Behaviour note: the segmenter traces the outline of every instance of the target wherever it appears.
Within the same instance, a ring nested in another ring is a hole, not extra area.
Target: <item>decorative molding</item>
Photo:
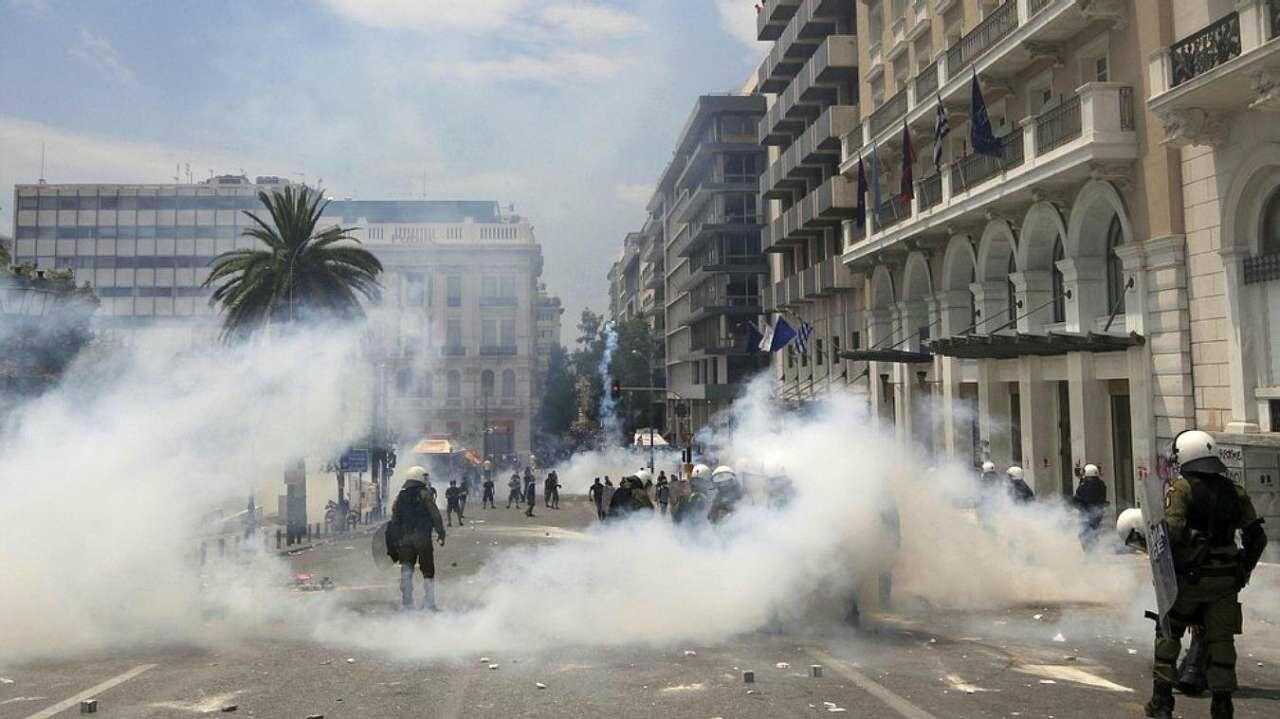
[[[1251,74],[1251,83],[1256,97],[1249,105],[1249,110],[1264,111],[1280,111],[1280,73],[1267,69],[1263,69]]]
[[[1013,86],[1008,79],[997,77],[987,74],[981,74],[979,75],[984,95],[997,98],[1012,94],[1014,90]]]
[[[1037,187],[1031,191],[1031,196],[1033,203],[1046,202],[1054,205],[1060,210],[1067,209],[1070,205],[1073,197],[1069,192],[1062,190],[1043,187]]]
[[[1226,113],[1209,111],[1195,107],[1183,109],[1175,109],[1157,113],[1162,124],[1166,136],[1162,144],[1167,146],[1182,147],[1189,145],[1210,146],[1217,146],[1226,142],[1230,127],[1230,116]]]
[[[1127,192],[1133,188],[1132,169],[1132,162],[1127,161],[1119,162],[1094,161],[1089,164],[1090,179],[1111,182],[1119,192]]]
[[[1127,17],[1124,0],[1076,0],[1076,5],[1087,21],[1103,21],[1111,23],[1114,29],[1123,29],[1127,23]]]
[[[1048,42],[1026,41],[1021,45],[1030,54],[1032,63],[1047,60],[1051,61],[1054,67],[1062,67],[1064,64],[1064,57],[1062,45],[1060,43]]]

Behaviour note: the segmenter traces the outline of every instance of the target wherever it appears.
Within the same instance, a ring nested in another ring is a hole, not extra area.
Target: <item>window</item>
[[[757,155],[753,153],[727,153],[723,156],[725,181],[730,183],[753,182],[757,181],[759,174],[757,167]]]
[[[449,276],[446,281],[447,283],[447,303],[448,307],[462,307],[462,278],[459,276]]]
[[[1259,254],[1264,255],[1280,254],[1280,189],[1277,189],[1266,202],[1262,225],[1262,234],[1259,244]]]
[[[484,370],[481,375],[481,389],[482,397],[489,397],[494,395],[495,377],[493,370]]]
[[[455,370],[450,370],[447,376],[447,395],[449,399],[459,399],[461,396],[461,375],[459,371]]]
[[[1126,311],[1126,291],[1123,264],[1117,250],[1123,243],[1123,236],[1119,218],[1117,214],[1112,220],[1108,230],[1106,267],[1107,275],[1107,303],[1108,313],[1122,313]]]
[[[702,383],[702,366],[701,362],[692,362],[693,374],[693,379],[692,384],[697,385]]]
[[[851,333],[850,338],[850,350],[857,350],[861,348],[860,341],[860,332],[856,331]]]
[[[870,41],[872,45],[877,45],[881,43],[883,36],[883,18],[882,11],[878,2],[875,5],[869,8],[869,15]]]
[[[498,296],[498,278],[494,277],[482,277],[481,297],[490,298]]]
[[[1106,56],[1095,58],[1093,62],[1094,79],[1099,82],[1107,82],[1109,77],[1108,70],[1108,61]]]
[[[515,277],[501,277],[499,285],[499,296],[505,298],[516,298],[515,283]]]
[[[481,346],[492,347],[498,345],[498,321],[495,319],[482,319]]]
[[[423,397],[429,397],[433,396],[434,386],[434,377],[431,371],[427,371],[422,376],[419,388],[419,395]]]
[[[825,356],[823,339],[817,339],[815,345],[816,352],[815,355],[815,360],[817,365],[823,365]]]
[[[753,224],[757,222],[757,198],[755,194],[739,193],[735,194],[726,194],[722,198],[725,214],[725,220],[727,224]]]
[[[508,369],[503,371],[502,380],[502,398],[514,398],[516,393],[515,371]]]
[[[1061,323],[1066,321],[1066,313],[1065,282],[1063,274],[1057,262],[1065,259],[1064,248],[1060,237],[1055,240],[1053,252],[1053,263],[1051,269],[1052,314],[1054,323]]]
[[[446,346],[455,348],[463,346],[462,333],[462,321],[459,319],[449,319],[446,323]]]
[[[1049,108],[1052,97],[1052,70],[1047,70],[1029,83],[1027,95],[1028,109],[1029,114],[1034,116]]]
[[[499,328],[499,340],[498,344],[506,348],[514,347],[516,343],[515,334],[515,319],[505,319],[500,321]]]
[[[425,305],[425,286],[423,274],[418,273],[407,273],[405,276],[405,306],[418,307]]]
[[[1014,329],[1016,329],[1017,307],[1016,296],[1016,287],[1011,278],[1016,271],[1016,266],[1014,257],[1011,251],[1007,267],[1007,273],[1010,278],[1007,281],[1007,320]]]
[[[834,364],[840,361],[841,357],[840,356],[841,349],[840,348],[840,336],[833,336],[830,338],[831,350],[831,362]]]

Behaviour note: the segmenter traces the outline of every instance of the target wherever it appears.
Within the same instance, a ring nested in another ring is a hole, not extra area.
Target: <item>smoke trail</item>
[[[615,329],[614,323],[610,321],[604,325],[605,344],[598,370],[603,390],[601,394],[599,409],[599,420],[601,424],[603,443],[607,446],[623,441],[621,426],[615,411],[615,401],[610,393],[611,382],[610,371],[613,356],[618,346],[618,336]]]

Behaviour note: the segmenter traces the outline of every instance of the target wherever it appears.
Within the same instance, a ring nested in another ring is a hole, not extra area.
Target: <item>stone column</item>
[[[1243,260],[1248,253],[1247,249],[1232,245],[1221,249],[1226,294],[1225,311],[1226,317],[1222,321],[1227,347],[1230,388],[1231,415],[1224,428],[1227,433],[1255,433],[1260,431],[1257,403],[1254,394],[1256,387],[1256,369],[1254,360],[1253,343],[1265,340],[1245,334],[1245,329],[1253,325],[1245,313],[1247,291],[1244,285]]]
[[[1043,379],[1042,357],[1023,357],[1019,362],[1019,376],[1023,461],[1028,483],[1039,497],[1048,497],[1059,494],[1058,461],[1052,450],[1054,435],[1057,431],[1056,401],[1053,384]]]
[[[1067,374],[1070,392],[1071,455],[1074,463],[1111,465],[1107,450],[1110,446],[1108,429],[1109,395],[1103,382],[1097,379],[1095,369],[1095,355],[1086,352],[1068,353],[1066,358]],[[1109,496],[1114,497],[1114,488],[1110,472],[1105,477],[1109,485]]]
[[[1045,325],[1053,321],[1052,305],[1048,303],[1052,295],[1052,280],[1050,271],[1024,271],[1014,273],[1009,276],[1015,287],[1016,299],[1022,306],[1014,308],[1013,316],[1017,318],[1016,331],[1024,333],[1042,333]]]
[[[885,395],[884,389],[879,374],[891,371],[891,365],[878,362],[868,362],[868,381],[872,422],[878,425],[885,415],[890,398]],[[867,339],[865,344],[868,348],[892,343],[892,315],[890,309],[879,309],[867,312]]]
[[[970,291],[974,294],[976,311],[980,314],[975,320],[975,334],[989,334],[1007,321],[1007,288],[1005,280],[1001,279],[970,284]]]
[[[1105,261],[1102,257],[1076,257],[1059,260],[1056,264],[1063,277],[1065,290],[1069,296],[1064,301],[1066,330],[1072,332],[1087,333],[1094,330],[1095,318],[1107,316],[1110,312],[1104,279]]]
[[[997,378],[998,361],[989,359],[978,360],[978,405],[980,438],[986,457],[1001,467],[1007,466],[1012,458],[1010,425],[1011,415],[1009,394],[1007,384]]]
[[[960,449],[958,439],[960,423],[966,420],[956,414],[962,410],[959,398],[961,380],[959,359],[951,357],[936,357],[935,370],[940,381],[937,386],[942,414],[943,440],[939,448],[950,458],[957,458]],[[969,301],[971,295],[968,290],[954,290],[937,293],[934,301],[940,316],[940,337],[954,336],[968,329],[971,325]]]

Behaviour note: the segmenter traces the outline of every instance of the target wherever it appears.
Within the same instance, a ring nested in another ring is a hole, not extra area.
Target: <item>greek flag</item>
[[[949,134],[950,130],[948,115],[939,93],[936,114],[936,120],[934,137],[933,158],[933,163],[936,169],[940,174],[943,151],[943,142],[945,137]]]
[[[808,321],[801,320],[800,326],[797,332],[795,340],[797,351],[802,355],[808,355],[809,346],[808,342],[813,331],[812,325]]]

